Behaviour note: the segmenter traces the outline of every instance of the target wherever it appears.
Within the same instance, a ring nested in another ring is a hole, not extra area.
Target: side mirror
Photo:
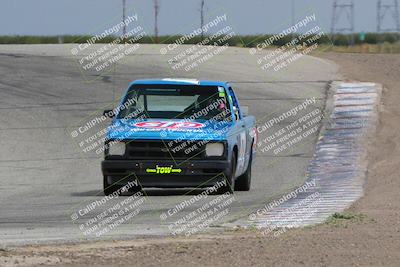
[[[242,105],[241,110],[243,116],[248,116],[249,114],[249,107],[247,106],[243,106]]]
[[[110,110],[104,110],[103,112],[103,116],[107,117],[108,118],[114,118],[115,116],[115,114],[113,110],[112,109]]]

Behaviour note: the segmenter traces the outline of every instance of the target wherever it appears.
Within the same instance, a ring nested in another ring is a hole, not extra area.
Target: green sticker
[[[225,97],[225,93],[224,92],[220,92],[219,95],[219,97]]]
[[[155,169],[149,168],[146,169],[146,173],[164,174],[177,173],[181,173],[182,171],[182,169],[178,168],[173,168],[172,165],[170,166],[163,167],[156,165],[156,167]]]

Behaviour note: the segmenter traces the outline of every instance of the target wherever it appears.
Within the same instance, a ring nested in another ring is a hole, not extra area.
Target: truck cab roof
[[[129,85],[148,84],[159,84],[180,85],[191,85],[210,86],[220,86],[227,87],[229,82],[219,81],[201,80],[181,78],[164,78],[162,79],[150,79],[136,80]]]

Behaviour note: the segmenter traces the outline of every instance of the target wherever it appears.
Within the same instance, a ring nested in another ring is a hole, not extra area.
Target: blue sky
[[[92,34],[99,33],[118,22],[121,17],[122,0],[0,0],[0,35],[25,35]],[[229,20],[228,24],[232,25],[236,33],[243,34],[274,33],[280,30],[291,22],[291,0],[206,0],[206,13],[209,17],[224,13],[228,15]],[[200,0],[159,0],[160,4],[159,27],[160,34],[180,34],[187,33],[200,25],[199,11],[200,7]],[[317,18],[317,23],[328,32],[330,28],[333,0],[295,0],[296,14],[298,20],[306,15],[315,12]],[[355,31],[376,31],[376,0],[355,0]],[[128,8],[139,15],[140,22],[149,34],[154,32],[153,0],[127,0]]]

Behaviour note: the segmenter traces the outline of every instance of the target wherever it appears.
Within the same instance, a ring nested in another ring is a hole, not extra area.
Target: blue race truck
[[[131,190],[138,191],[145,187],[158,188],[193,188],[216,187],[217,193],[250,190],[252,164],[255,157],[256,134],[254,117],[245,115],[231,86],[226,82],[192,80],[188,79],[161,79],[157,80],[139,80],[132,82],[115,110],[105,110],[103,115],[112,119],[111,125],[107,129],[105,140],[105,158],[102,162],[104,193],[108,195],[118,192],[127,184],[132,185]]]

